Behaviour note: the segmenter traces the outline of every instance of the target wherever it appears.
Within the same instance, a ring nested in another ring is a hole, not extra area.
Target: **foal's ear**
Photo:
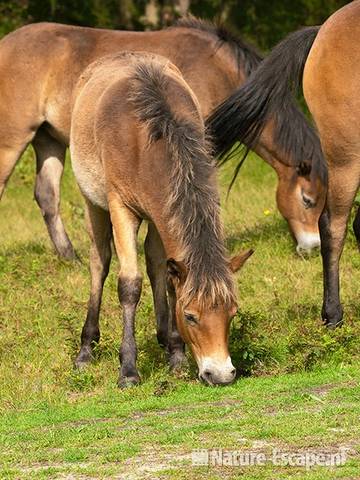
[[[236,273],[244,264],[249,257],[254,253],[254,249],[249,249],[231,258],[230,263],[230,268],[233,273]]]
[[[167,269],[168,273],[172,279],[181,282],[179,283],[183,283],[185,282],[187,273],[186,272],[186,268],[183,262],[179,262],[173,259],[168,259],[167,262]]]

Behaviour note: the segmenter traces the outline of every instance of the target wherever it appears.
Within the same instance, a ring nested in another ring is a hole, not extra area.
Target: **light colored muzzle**
[[[321,242],[320,241],[320,237],[319,233],[303,232],[298,232],[300,233],[296,233],[296,239],[298,244],[296,248],[296,250],[298,254],[309,253],[315,248],[321,247],[320,246]]]
[[[216,359],[209,357],[204,357],[198,361],[199,371],[199,378],[206,383],[210,385],[224,385],[232,383],[234,381],[236,374],[236,370],[233,365],[229,356],[225,361],[220,361]]]

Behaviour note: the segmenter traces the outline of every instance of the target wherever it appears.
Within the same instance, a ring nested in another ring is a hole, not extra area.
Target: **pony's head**
[[[213,295],[200,294],[189,298],[188,294],[183,294],[186,288],[188,272],[184,263],[171,259],[167,261],[169,278],[175,290],[176,296],[176,319],[178,331],[191,350],[199,369],[199,378],[209,385],[223,385],[231,383],[235,379],[236,371],[231,361],[228,346],[229,331],[231,320],[237,311],[237,304],[231,291],[228,297],[219,294],[219,300],[214,302]],[[254,251],[249,250],[232,258],[227,265],[231,274],[237,272]]]
[[[309,252],[313,249],[320,246],[320,238],[318,226],[318,221],[324,206],[326,194],[326,186],[320,175],[313,172],[304,171],[305,167],[301,166],[297,168],[283,165],[279,162],[274,162],[274,167],[278,175],[279,180],[276,195],[277,203],[279,210],[288,223],[291,231],[296,241],[298,253]]]

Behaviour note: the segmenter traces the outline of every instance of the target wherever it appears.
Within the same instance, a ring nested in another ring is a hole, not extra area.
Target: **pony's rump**
[[[306,59],[320,27],[308,27],[291,34],[276,46],[269,55],[251,75],[245,84],[214,110],[207,120],[207,126],[213,139],[215,152],[223,162],[229,157],[228,152],[237,141],[246,145],[246,155],[256,144],[267,123],[273,121],[275,140],[286,155],[291,165],[299,168],[308,174],[311,167],[317,165],[324,165],[319,139],[314,129],[310,126],[302,112],[295,105],[293,95],[299,88]],[[319,168],[319,173],[325,178],[324,168]]]

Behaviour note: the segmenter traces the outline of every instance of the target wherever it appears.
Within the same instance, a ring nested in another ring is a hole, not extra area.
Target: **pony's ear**
[[[186,268],[183,262],[179,262],[173,259],[168,259],[167,262],[167,270],[169,275],[172,279],[177,281],[181,283],[185,283],[187,273],[186,272]]]
[[[254,249],[249,249],[231,258],[229,263],[231,271],[235,273],[241,268],[249,257],[254,253]]]

